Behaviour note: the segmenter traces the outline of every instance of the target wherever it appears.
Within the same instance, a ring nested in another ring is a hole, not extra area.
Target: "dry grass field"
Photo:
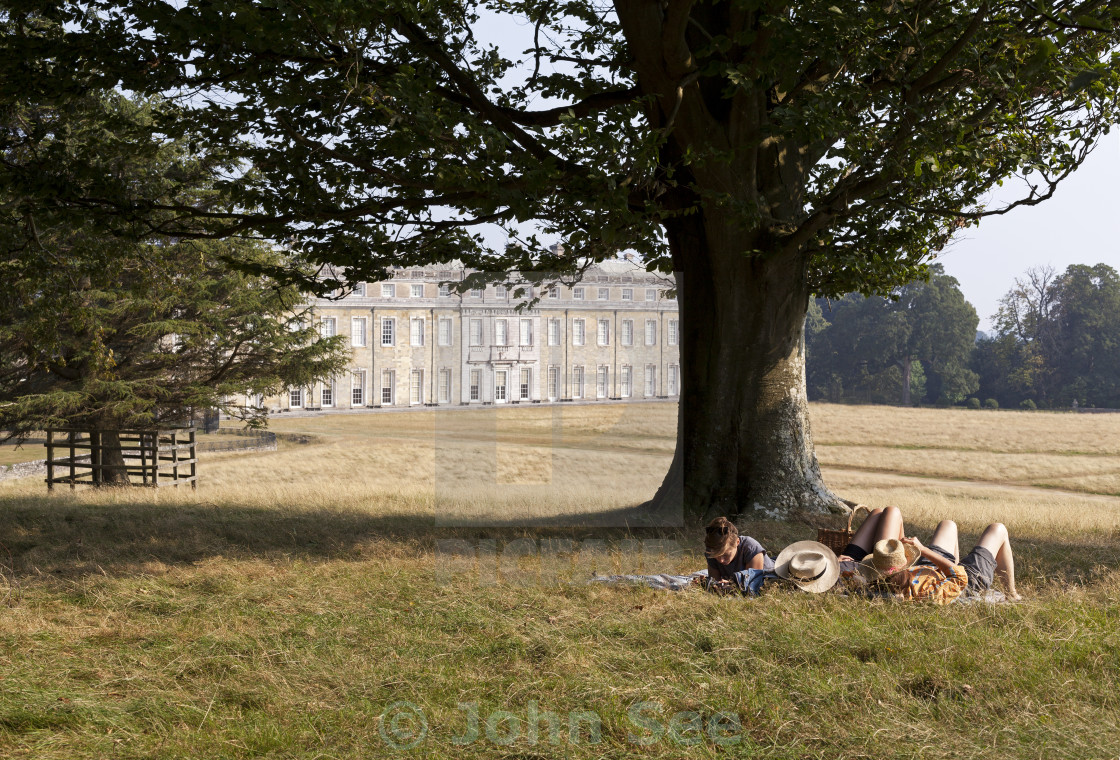
[[[217,489],[225,498],[264,505],[289,503],[363,509],[382,502],[446,525],[493,524],[524,525],[527,521],[604,520],[625,526],[628,515],[615,512],[652,496],[672,455],[677,408],[669,403],[409,413],[275,419],[274,431],[317,435],[318,445],[289,447],[263,460],[228,457],[221,468],[207,468],[200,496]],[[993,520],[1005,521],[1023,535],[1075,532],[1113,533],[1120,525],[1120,416],[814,405],[814,433],[825,477],[846,497],[873,504],[897,504],[918,524],[930,525],[948,515],[977,530]],[[267,460],[271,476],[263,483],[251,483],[251,471]],[[332,484],[328,493],[319,486],[324,480]]]
[[[696,528],[644,527],[633,507],[653,494],[672,454],[676,407],[651,403],[276,418],[270,429],[308,435],[309,443],[282,442],[278,452],[203,455],[199,489],[47,492],[36,479],[0,482],[0,731],[0,757],[79,758],[666,757],[1120,757],[1120,415],[813,406],[814,433],[826,479],[841,495],[874,505],[896,504],[920,537],[945,516],[959,521],[964,547],[988,521],[1005,521],[1015,543],[1023,604],[923,607],[774,590],[756,601],[585,583],[592,571],[687,571],[703,566]],[[771,549],[814,534],[814,521],[743,523]],[[550,710],[563,726],[558,735],[528,733],[532,716]],[[475,564],[436,550],[448,538],[479,549]],[[409,748],[417,722],[392,711],[416,708],[429,729]],[[568,719],[588,712],[601,724],[568,734]],[[527,543],[541,551],[500,559],[488,552]],[[634,542],[657,540],[669,553],[637,553]],[[474,736],[465,703],[475,703],[480,723]]]
[[[26,462],[45,458],[45,449],[41,443],[36,443],[28,442],[21,446],[17,446],[13,444],[8,444],[0,445],[0,466]]]

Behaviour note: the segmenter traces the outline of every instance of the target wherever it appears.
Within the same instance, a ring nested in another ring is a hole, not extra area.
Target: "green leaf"
[[[1095,68],[1084,70],[1078,74],[1069,85],[1067,92],[1074,93],[1081,91],[1087,88],[1095,82],[1099,80],[1105,75],[1105,71]]]

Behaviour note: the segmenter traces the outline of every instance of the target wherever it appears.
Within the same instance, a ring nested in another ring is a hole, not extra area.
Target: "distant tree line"
[[[1037,404],[1042,407],[1063,407],[1072,405],[1120,408],[1120,273],[1108,265],[1070,265],[1062,275],[1048,267],[1029,270],[1002,299],[994,319],[995,334],[978,341],[971,364],[980,377],[981,392],[1005,405]]]
[[[977,333],[978,318],[974,307],[965,300],[956,280],[935,265],[928,281],[909,283],[887,298],[851,293],[837,300],[818,298],[811,305],[806,326],[808,391],[810,399],[844,402],[908,404],[928,403],[1011,408],[1100,407],[1120,408],[1120,273],[1105,264],[1069,266],[1063,274],[1049,267],[1030,269],[1000,301],[991,335]]]

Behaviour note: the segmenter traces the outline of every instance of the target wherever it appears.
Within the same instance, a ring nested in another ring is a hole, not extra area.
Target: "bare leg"
[[[892,506],[885,509],[880,519],[880,522],[871,548],[873,548],[875,542],[885,539],[901,539],[904,535],[904,529],[903,520],[900,509]]]
[[[867,551],[873,544],[872,536],[873,536],[883,513],[883,508],[876,508],[870,512],[856,531],[850,541],[850,543]]]
[[[866,552],[870,552],[876,542],[885,538],[901,538],[903,534],[903,520],[899,508],[891,507],[874,509],[853,536],[850,543],[861,548]]]
[[[954,555],[954,562],[960,562],[960,556],[958,530],[956,523],[951,520],[943,520],[938,524],[928,544],[932,546],[937,546],[950,552]]]
[[[986,528],[977,545],[982,546],[992,553],[996,561],[996,574],[999,578],[1008,597],[1012,599],[1022,599],[1016,590],[1015,579],[1014,560],[1007,529],[1002,523],[993,523]]]

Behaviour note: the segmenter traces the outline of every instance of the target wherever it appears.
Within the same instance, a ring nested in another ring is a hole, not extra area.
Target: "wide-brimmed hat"
[[[915,547],[904,543],[898,539],[882,539],[875,544],[871,555],[858,565],[859,570],[868,580],[875,581],[888,578],[902,571],[910,569],[918,560],[921,555],[919,550]]]
[[[791,544],[781,551],[775,561],[774,571],[780,577],[792,581],[804,592],[819,593],[828,590],[836,583],[840,572],[838,559],[833,551],[825,545],[815,541],[807,540]]]

